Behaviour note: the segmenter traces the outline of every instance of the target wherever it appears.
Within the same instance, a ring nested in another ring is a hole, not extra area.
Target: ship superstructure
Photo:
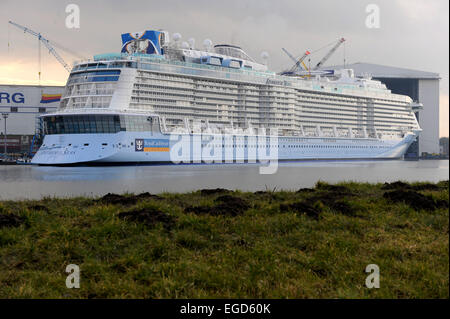
[[[225,44],[212,46],[211,41],[206,40],[202,49],[195,49],[193,41],[181,43],[176,33],[171,42],[166,31],[147,31],[139,33],[122,34],[122,52],[96,55],[93,60],[76,63],[71,72],[57,113],[43,116],[45,140],[32,162],[38,164],[70,164],[96,162],[171,162],[170,151],[174,144],[170,139],[171,134],[184,134],[189,137],[185,142],[193,144],[196,135],[222,137],[214,142],[216,147],[233,149],[233,160],[246,160],[253,145],[249,136],[271,136],[277,139],[277,159],[400,158],[421,131],[413,111],[414,102],[407,96],[394,94],[380,82],[367,78],[356,78],[351,69],[318,72],[302,76],[288,76],[269,71],[265,64],[256,62],[239,47]],[[195,152],[191,144],[189,160],[194,160]],[[231,142],[225,142],[225,133],[231,136]],[[201,142],[199,147],[205,147],[207,143]]]

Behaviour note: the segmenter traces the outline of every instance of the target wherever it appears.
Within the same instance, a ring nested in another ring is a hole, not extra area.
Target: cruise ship
[[[43,142],[31,162],[40,165],[58,165],[124,163],[166,163],[255,162],[267,160],[393,159],[402,157],[412,142],[416,140],[421,130],[414,113],[415,104],[409,96],[393,94],[384,84],[369,77],[355,77],[353,70],[311,72],[302,75],[280,74],[268,70],[267,63],[256,62],[238,46],[224,44],[212,45],[211,40],[205,40],[200,48],[196,48],[193,39],[185,43],[177,33],[170,35],[164,30],[122,34],[122,52],[95,55],[92,59],[75,63],[69,77],[57,112],[41,116]]]

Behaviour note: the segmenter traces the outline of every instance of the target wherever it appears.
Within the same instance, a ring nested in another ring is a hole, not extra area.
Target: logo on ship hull
[[[169,140],[161,139],[135,139],[135,151],[138,152],[169,152],[170,150],[169,144]]]
[[[138,152],[143,152],[144,150],[144,140],[142,139],[135,139],[135,151]]]

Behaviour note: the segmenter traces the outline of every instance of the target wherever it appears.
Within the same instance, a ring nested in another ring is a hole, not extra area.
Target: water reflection
[[[272,175],[259,175],[259,165],[255,164],[203,165],[166,165],[90,167],[50,167],[28,166],[0,166],[0,199],[18,199],[39,198],[46,196],[68,197],[83,195],[91,196],[100,195],[110,192],[137,192],[148,191],[152,193],[158,193],[166,191],[175,192],[182,192],[205,188],[219,187],[254,191],[268,189],[294,189],[313,186],[318,180],[330,182],[348,181],[379,182],[400,180],[411,181],[428,181],[435,182],[448,179],[449,169],[449,162],[444,160],[430,160],[426,161],[368,161],[310,162],[287,162],[279,163],[278,171]]]

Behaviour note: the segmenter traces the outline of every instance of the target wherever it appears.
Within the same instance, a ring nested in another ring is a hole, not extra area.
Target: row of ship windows
[[[369,149],[382,148],[386,148],[386,146],[361,145],[298,145],[292,144],[290,145],[282,145],[282,148],[313,148],[336,149]],[[200,146],[204,147],[221,148],[219,147],[226,148],[224,147],[231,148],[280,148],[279,144],[274,145],[268,144],[267,145],[263,144],[259,145],[257,144],[253,145],[241,144],[203,144]]]
[[[152,72],[143,72],[139,74],[144,76],[146,75],[154,79],[156,73],[157,74],[158,77],[166,79],[166,80],[175,79],[178,81],[187,81],[192,82],[194,81],[190,78],[185,76],[178,76],[176,77],[165,75]],[[343,98],[344,97],[340,94],[326,93],[320,93],[321,96],[325,95],[329,97]],[[375,97],[372,99],[379,101],[383,101],[390,102],[394,100],[379,98],[381,97]],[[287,90],[292,90],[292,88],[274,87],[270,87],[276,89],[277,89],[283,92]],[[214,84],[218,83],[219,85],[223,83],[219,81],[208,81],[208,83],[214,83]],[[297,89],[297,90],[305,93],[306,94],[311,93],[302,89]],[[398,103],[404,103],[407,101],[395,101]],[[257,86],[254,87],[261,87],[265,85],[261,84]],[[346,98],[354,99],[354,98],[346,96],[348,97]]]
[[[182,105],[186,106],[191,107],[202,105],[207,109],[214,109],[219,106],[225,102],[229,102],[233,105],[227,105],[227,107],[233,107],[242,106],[242,107],[259,109],[266,108],[270,108],[273,113],[280,110],[288,110],[291,112],[294,106],[288,103],[277,102],[265,103],[261,103],[257,101],[247,101],[244,103],[238,100],[228,101],[203,97],[203,98],[197,97],[193,101],[187,100],[173,100],[166,98],[162,99],[158,99],[145,97],[140,97],[132,96],[132,101],[135,103],[143,103],[147,104],[152,103],[160,103],[168,107],[172,107]]]
[[[284,100],[295,99],[296,101],[300,101],[306,104],[309,100],[313,106],[319,102],[313,101],[310,100],[326,101],[326,104],[332,103],[333,104],[344,103],[344,106],[353,107],[357,107],[359,106],[366,107],[367,101],[365,102],[358,101],[354,99],[349,101],[342,99],[332,99],[314,96],[308,97],[302,95],[300,96],[293,96],[288,98],[278,95],[274,94],[270,94],[267,96],[273,99]],[[170,95],[172,92],[163,92],[147,91],[143,91],[135,90],[134,93],[146,94]],[[404,104],[399,104],[391,101],[389,105],[391,110],[397,111],[399,106],[403,109],[407,106]],[[195,94],[191,90],[187,90],[192,93],[188,94],[182,94],[181,96],[189,97]],[[208,93],[213,95],[217,93],[217,94],[221,94],[221,92],[216,92],[209,90],[205,89]],[[260,98],[262,96],[260,94],[256,94],[252,97],[256,98]],[[162,86],[155,86],[165,91],[166,87]],[[238,93],[237,90],[229,90],[234,93]],[[385,103],[376,106],[382,107]],[[150,84],[149,87],[153,87]],[[177,88],[172,88],[175,90]],[[183,91],[186,91],[184,88]]]
[[[188,110],[183,107],[177,107],[167,108],[163,106],[156,105],[151,108],[144,108],[139,105],[133,105],[132,108],[139,109],[159,110],[161,113],[170,114],[190,115],[193,114],[208,114],[212,116],[219,114],[220,110],[207,110],[196,108],[191,108]],[[276,119],[288,121],[292,121],[293,119],[292,117],[282,116],[284,114],[274,113],[252,112],[246,112],[245,115],[248,118],[259,118],[261,117],[266,118],[270,117]],[[242,112],[235,110],[230,110],[228,111],[221,111],[228,113],[230,117],[243,117]],[[254,115],[255,117],[250,116]]]
[[[264,100],[268,102],[276,101],[286,104],[290,103],[294,104],[296,99],[291,99],[279,97],[265,96],[244,96],[241,98],[235,95],[226,95],[226,96],[207,91],[205,93],[195,94],[197,93],[186,94],[186,92],[179,92],[181,93],[173,92],[163,92],[151,91],[133,90],[132,93],[138,96],[153,96],[162,97],[166,96],[169,98],[174,98],[174,96],[185,99],[206,98],[216,100],[221,100],[228,101],[232,100],[241,99],[247,101],[259,101]],[[287,102],[281,102],[285,100]]]
[[[323,95],[313,94],[308,94],[294,95],[290,94],[289,98],[302,98],[308,102],[308,99],[313,100],[319,100],[332,101],[335,103],[348,103],[353,104],[356,106],[362,102],[355,98],[341,98],[343,97],[335,98],[330,98],[330,96],[324,97]],[[393,101],[394,100],[385,100],[389,103],[382,103],[385,104],[389,104],[394,107],[399,106],[405,107],[406,105],[405,103]],[[269,94],[284,99],[283,94],[288,95],[288,93],[281,93],[281,91],[278,95],[273,93]],[[234,93],[237,93],[237,89],[233,90],[228,90]],[[159,88],[164,89],[167,87],[165,86],[158,86]],[[367,99],[362,103],[367,103]],[[260,96],[260,94],[256,94],[256,96]],[[211,92],[212,95],[216,92]],[[208,87],[213,88],[212,85]],[[152,87],[150,84],[148,87]],[[175,86],[173,89],[177,89]],[[162,82],[158,84],[163,84]],[[216,93],[221,93],[220,91]],[[252,91],[255,92],[259,91]]]
[[[333,105],[332,103],[326,104],[307,104],[302,102],[301,104],[296,104],[303,109],[320,110],[326,111],[327,112],[332,110],[335,111],[345,111],[354,113],[355,112],[362,112],[367,113],[372,112],[390,114],[396,114],[408,115],[412,113],[408,110],[404,109],[391,109],[383,107],[378,107],[371,109],[363,107],[356,109],[352,107],[344,105]]]
[[[239,89],[237,88],[252,90],[258,90],[260,86],[251,85],[233,84],[217,81],[196,80],[189,77],[183,76],[176,76],[158,73],[149,72],[143,71],[138,71],[138,75],[144,78],[158,81],[158,80],[183,82],[195,85],[202,85],[206,87],[213,88],[215,87],[220,88],[227,87],[225,88]],[[166,84],[166,82],[159,82],[163,84]]]
[[[318,119],[301,117],[301,123],[315,123],[319,125],[322,123],[332,125],[370,125],[366,123],[358,123],[358,121],[345,120],[341,120],[337,119],[333,121],[333,119],[329,119],[325,120],[320,118]],[[398,123],[394,122],[378,121],[374,121],[373,125],[378,126],[390,126],[394,124],[398,124],[407,125],[409,124],[411,126],[413,125],[410,123]],[[367,122],[365,121],[360,121],[363,122]]]
[[[366,112],[362,113],[351,113],[349,112],[345,113],[323,112],[307,110],[308,111],[302,110],[302,112],[300,112],[299,116],[305,116],[328,117],[334,117],[354,119],[357,118],[361,119],[368,118],[382,118],[396,120],[400,120],[408,122],[415,120],[411,117],[398,117],[388,116],[384,113],[380,114],[376,113],[375,112],[371,114]]]
[[[209,113],[211,114],[200,114],[197,111],[180,113],[181,112],[171,112],[164,107],[156,106],[155,109],[161,109],[160,113],[167,115],[183,115],[189,116],[193,114],[207,118],[215,118],[219,117],[220,119],[233,118],[239,118],[242,117],[238,114],[224,114],[226,115],[217,114],[213,109]],[[247,116],[248,120],[253,120],[257,122],[261,122],[265,119],[269,122],[273,123],[282,122],[290,122],[293,120],[290,118],[265,117],[257,116],[255,117]],[[366,126],[372,125],[376,125],[378,127],[389,127],[393,124],[408,124],[408,123],[395,121],[390,121],[389,124],[385,124],[387,121],[375,120],[374,119],[373,124],[363,123],[360,124]],[[343,124],[354,125],[358,124],[356,119],[350,120],[346,120],[346,123],[342,123],[342,119],[335,119],[335,121],[327,121],[331,124],[336,124],[341,125]],[[323,119],[321,118],[314,121],[308,120],[303,117],[301,119],[301,123],[312,123],[319,124],[323,123]],[[146,109],[138,106],[133,106],[133,108],[138,109]],[[182,107],[177,109],[183,109]],[[364,120],[365,123],[368,120]],[[411,125],[414,123],[410,123]],[[258,115],[258,113],[255,114]],[[314,117],[311,118],[314,119]]]
[[[379,101],[383,103],[385,102],[388,103],[392,103],[400,105],[405,105],[406,103],[405,101],[401,101],[390,99],[385,99],[377,97],[371,98],[361,98],[357,97],[343,96],[338,94],[328,93],[324,93],[320,95],[334,98],[337,99],[341,99],[351,101],[355,101],[361,102],[361,100],[367,101],[368,100],[373,100],[374,102]],[[307,91],[301,89],[297,91],[307,96],[317,96],[318,94],[311,93]]]
[[[309,116],[300,117],[302,121],[306,119],[316,120],[317,122],[332,123],[349,124],[353,124],[361,122],[361,124],[365,124],[365,122],[370,123],[373,125],[389,124],[391,125],[395,124],[400,125],[412,125],[415,123],[413,122],[391,121],[375,119],[373,120],[364,119],[364,120],[347,119],[335,118],[321,118]]]
[[[175,106],[170,106],[158,104],[140,103],[139,104],[134,101],[130,104],[132,108],[146,110],[152,110],[157,109],[163,111],[174,111],[179,110],[180,114],[184,113],[189,114],[191,113],[187,111],[209,113],[213,115],[219,112],[223,112],[238,115],[242,114],[245,110],[239,109],[239,105],[232,106],[228,105],[217,105],[217,107],[213,109],[209,108],[204,108],[202,103],[198,103],[194,106],[179,105]],[[299,117],[291,114],[287,108],[281,108],[281,107],[267,111],[261,108],[251,108],[247,107],[244,112],[249,115],[264,116],[289,117]]]
[[[216,88],[220,90],[224,87],[224,83],[219,82],[215,81],[202,82],[189,79],[189,83],[200,83],[205,84],[205,87],[212,89]],[[261,92],[261,88],[265,85],[259,86],[237,85],[233,85],[234,90],[238,89],[242,91],[243,90],[248,90],[249,92],[253,92],[257,93]],[[273,93],[277,93],[281,95],[293,95],[295,98],[295,90],[287,88],[283,90],[278,87],[270,87],[269,91]],[[169,80],[174,79],[170,76],[163,75],[156,78],[160,79]],[[184,77],[179,77],[175,80],[179,81]],[[318,94],[309,94],[312,96],[316,96]],[[159,84],[167,84],[163,82],[159,82]],[[153,80],[156,77],[152,77]]]
[[[253,90],[247,90],[227,88],[223,87],[214,89],[214,87],[208,86],[187,87],[167,86],[169,85],[163,86],[164,83],[155,83],[154,85],[146,84],[135,84],[134,86],[135,88],[147,93],[152,93],[155,91],[146,91],[142,89],[149,88],[163,90],[163,92],[179,91],[186,92],[186,91],[191,93],[189,94],[194,96],[195,92],[202,91],[207,92],[211,94],[216,94],[221,95],[225,94],[230,95],[245,95],[251,97],[259,97],[263,96],[267,97],[284,99],[290,99],[295,100],[298,96],[294,94],[291,94],[288,96],[274,92],[264,92]]]
[[[326,118],[338,120],[351,121],[363,120],[366,121],[371,117],[366,114],[360,116],[359,118],[358,114],[332,113],[318,112],[308,111],[310,112],[303,112],[296,117],[305,118],[303,117],[317,118],[319,121],[319,116],[314,116],[315,113],[321,115],[320,118]],[[407,123],[413,124],[414,120],[411,118],[407,118],[403,119],[399,118],[393,118],[381,115],[375,114],[371,116],[374,122],[385,122],[396,123],[400,124]],[[136,106],[133,108],[146,109],[155,109],[153,108],[164,110],[182,110],[190,106],[180,107],[169,107],[161,105],[154,105],[150,106],[142,106],[138,107]],[[216,114],[217,111],[222,112],[223,110],[211,109],[195,107],[190,107],[192,110],[197,109],[206,113]],[[275,114],[274,112],[264,112],[260,110],[251,111],[247,109],[246,112],[252,114]],[[292,116],[292,113],[283,113],[283,109],[284,108],[278,108],[276,114],[282,116]],[[149,101],[156,102],[166,102],[165,100],[153,99],[148,99]],[[229,112],[238,113],[242,111],[235,109],[233,110],[225,110],[225,111]],[[139,99],[133,98],[133,102],[139,102]],[[290,109],[284,109],[284,110],[288,112]],[[197,105],[201,107],[201,104]]]
[[[66,99],[61,102],[61,108],[69,107],[70,108],[105,108],[109,107],[111,101],[111,97],[109,96],[95,96],[91,97],[77,97]]]
[[[343,102],[347,101],[351,102],[357,100],[357,98],[349,97],[342,97],[342,95],[334,94],[316,94],[308,92],[309,91],[300,90],[297,92],[302,92],[301,96],[309,97],[313,99],[320,99],[329,100],[330,98],[334,100]],[[202,81],[201,83],[205,84],[210,88],[216,88],[221,89],[223,86],[225,84],[217,81]],[[374,101],[377,101],[389,103],[401,105],[407,104],[403,101],[399,101],[377,98],[375,98]],[[168,80],[174,79],[174,77],[165,75],[162,75],[157,78]],[[276,88],[280,93],[285,95],[292,94],[291,92],[286,92],[285,90],[281,90],[277,87],[273,87],[274,89]],[[259,92],[258,87],[251,87],[245,86],[244,89],[249,88],[253,88],[256,90],[253,92]],[[175,77],[178,81],[187,78],[183,77]],[[200,81],[196,82],[200,84]],[[293,89],[288,89],[291,91]]]
[[[86,84],[82,84],[72,85],[67,86],[64,96],[75,95],[112,95],[114,92],[115,84],[111,83],[90,83]]]
[[[76,116],[70,115],[64,116],[53,116],[44,118],[44,130],[45,134],[71,134],[94,133],[116,133],[120,131],[125,131],[144,132],[159,129],[159,123],[156,118],[139,116],[123,115],[80,115]]]
[[[355,114],[354,110],[345,110],[346,106],[339,106],[339,109],[329,107],[322,112],[317,111],[317,105],[313,106],[302,104],[293,105],[288,103],[278,102],[271,102],[269,107],[279,107],[286,106],[290,108],[296,109],[304,114],[305,110],[307,113],[324,114],[348,115],[350,116]],[[207,97],[200,97],[194,98],[194,101],[192,101],[192,97],[187,95],[181,96],[186,99],[178,100],[174,100],[167,98],[162,97],[165,96],[174,96],[169,94],[154,94],[154,96],[161,97],[163,98],[157,99],[146,97],[132,97],[133,101],[138,103],[142,101],[159,102],[164,102],[174,104],[178,104],[177,102],[187,101],[193,103],[199,102],[201,100],[210,102],[208,104],[215,104],[219,103],[223,101],[228,101],[228,99],[223,99]],[[245,105],[250,108],[252,103],[256,107],[262,106],[256,101],[252,101],[246,100]],[[382,113],[391,115],[392,113],[376,111],[377,112],[373,111],[375,116],[383,117]],[[406,109],[405,112],[402,117],[411,121],[411,117],[406,116],[410,114]],[[365,114],[372,112],[369,109],[359,110]],[[235,104],[239,102],[238,100],[229,101]],[[342,113],[342,111],[347,111],[347,113]],[[308,109],[311,109],[315,111],[309,111]],[[336,111],[341,111],[337,114]],[[134,90],[133,93],[137,93]],[[376,113],[380,113],[379,115]]]
[[[347,104],[341,105],[333,101],[325,102],[318,101],[320,102],[309,103],[313,107],[320,107],[322,104],[326,109],[330,104],[333,105],[345,107],[352,109],[358,108],[358,109],[362,108],[366,109],[377,108],[394,111],[395,112],[400,112],[405,111],[409,113],[410,109],[405,107],[406,106],[397,107],[394,105],[383,105],[377,104],[369,105],[365,104],[345,105]],[[302,101],[303,104],[308,105],[306,101]]]

